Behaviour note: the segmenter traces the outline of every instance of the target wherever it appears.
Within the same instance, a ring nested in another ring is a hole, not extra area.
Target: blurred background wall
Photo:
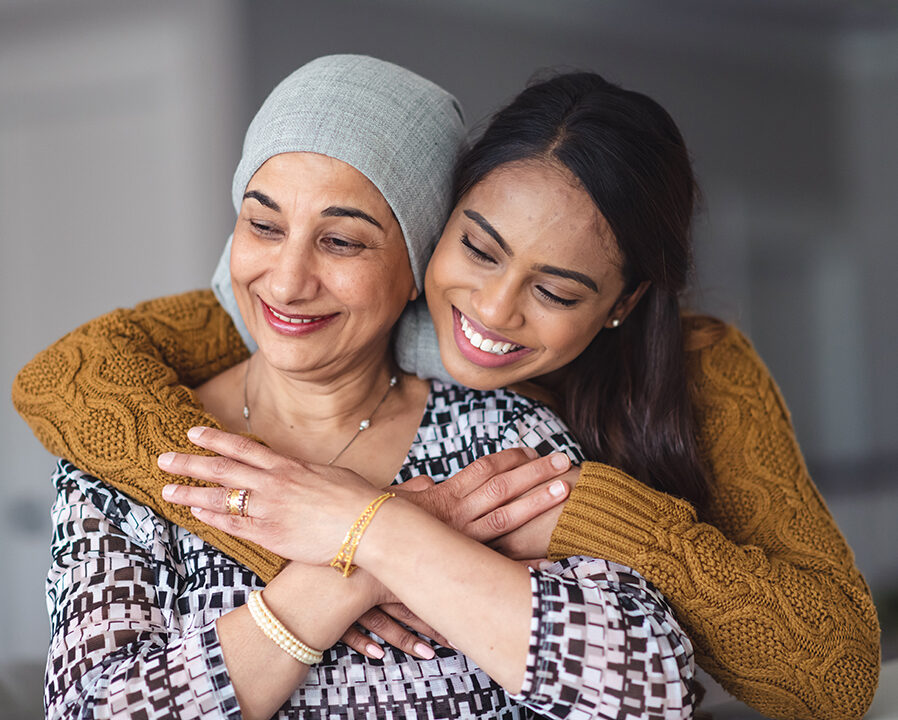
[[[455,92],[473,125],[511,98],[537,69],[552,67],[591,69],[659,100],[677,120],[691,149],[705,199],[697,225],[697,289],[692,304],[736,323],[752,338],[785,393],[811,471],[858,557],[883,615],[885,656],[896,656],[898,470],[898,288],[898,7],[895,2],[816,0],[454,0],[382,0],[378,2],[257,0],[0,0],[0,385],[8,389],[17,370],[38,350],[92,316],[148,298],[205,285],[234,219],[228,193],[245,126],[272,86],[295,67],[318,55],[336,52],[368,53],[407,66]],[[0,501],[0,574],[8,588],[0,596],[0,705],[19,708],[12,717],[40,716],[39,685],[48,632],[42,589],[48,558],[51,459],[6,402],[0,405],[0,453],[6,464]]]

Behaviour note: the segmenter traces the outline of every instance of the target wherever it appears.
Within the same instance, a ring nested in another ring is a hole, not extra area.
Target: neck
[[[311,378],[298,376],[284,372],[272,366],[258,353],[248,362],[246,380],[246,397],[253,433],[267,435],[275,428],[294,433],[298,431],[316,434],[325,433],[345,433],[358,428],[359,422],[369,417],[388,388],[393,369],[387,356],[375,357],[350,368],[343,368],[332,376],[321,374]]]

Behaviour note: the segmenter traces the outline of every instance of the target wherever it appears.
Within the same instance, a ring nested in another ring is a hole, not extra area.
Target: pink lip
[[[284,313],[278,310],[278,313],[284,316],[297,319],[310,319],[314,321],[300,324],[287,322],[274,315],[270,306],[259,298],[265,320],[272,329],[280,334],[295,337],[307,335],[322,329],[331,323],[339,313],[322,316]]]
[[[472,346],[462,330],[460,311],[453,306],[453,322],[454,338],[461,354],[469,361],[481,367],[494,368],[502,367],[516,362],[524,356],[532,352],[531,348],[524,347],[503,355],[499,355],[481,350]],[[518,344],[502,336],[488,331],[469,317],[465,316],[467,320],[482,336],[495,341]]]

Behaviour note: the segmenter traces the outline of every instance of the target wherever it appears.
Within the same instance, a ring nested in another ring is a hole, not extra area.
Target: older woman
[[[583,557],[531,571],[470,539],[385,487],[424,472],[439,481],[484,454],[519,445],[566,451],[575,461],[581,453],[563,425],[543,406],[511,393],[474,391],[397,373],[392,365],[391,329],[408,301],[416,296],[427,257],[426,244],[442,220],[447,176],[462,132],[458,107],[446,92],[400,68],[368,58],[338,55],[308,64],[286,79],[270,95],[250,126],[232,190],[238,215],[231,246],[231,280],[242,319],[259,348],[251,358],[209,379],[196,390],[203,407],[220,427],[253,432],[267,447],[244,438],[234,460],[167,453],[158,459],[162,468],[228,485],[227,489],[167,487],[166,498],[188,503],[212,531],[206,536],[226,549],[238,547],[229,533],[214,531],[213,514],[223,531],[265,530],[265,552],[293,559],[269,583],[195,534],[158,516],[148,504],[162,505],[156,486],[142,505],[62,460],[56,473],[54,562],[48,581],[52,634],[45,699],[51,717],[328,717],[350,705],[358,715],[523,717],[531,711],[562,717],[576,707],[588,716],[614,711],[680,717],[691,714],[691,646],[657,593],[625,567]],[[336,641],[369,608],[398,597],[453,642],[427,661],[394,652],[372,663]],[[191,433],[191,440],[214,451],[231,437],[210,427]]]

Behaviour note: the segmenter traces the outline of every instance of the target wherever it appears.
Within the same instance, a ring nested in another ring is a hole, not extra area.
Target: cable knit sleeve
[[[45,448],[55,455],[69,458],[85,471],[99,477],[162,516],[191,531],[251,568],[268,582],[285,562],[273,553],[199,522],[186,507],[167,503],[161,497],[161,488],[173,478],[156,467],[156,457],[164,451],[201,452],[187,440],[186,431],[194,425],[221,427],[212,416],[204,412],[192,388],[248,357],[248,352],[225,310],[218,304],[211,291],[196,291],[145,302],[132,309],[119,309],[95,319],[68,334],[32,359],[16,376],[12,389],[12,402]],[[195,480],[181,477],[181,483],[201,484]]]
[[[855,565],[852,553],[809,476],[792,430],[789,414],[774,381],[746,339],[731,327],[723,338],[697,355],[696,402],[702,452],[713,479],[710,503],[701,523],[690,504],[649,488],[617,469],[587,462],[551,539],[550,558],[582,554],[601,557],[635,568],[664,594],[692,639],[699,664],[740,700],[775,718],[860,719],[872,701],[879,673],[879,625],[868,587]]]

